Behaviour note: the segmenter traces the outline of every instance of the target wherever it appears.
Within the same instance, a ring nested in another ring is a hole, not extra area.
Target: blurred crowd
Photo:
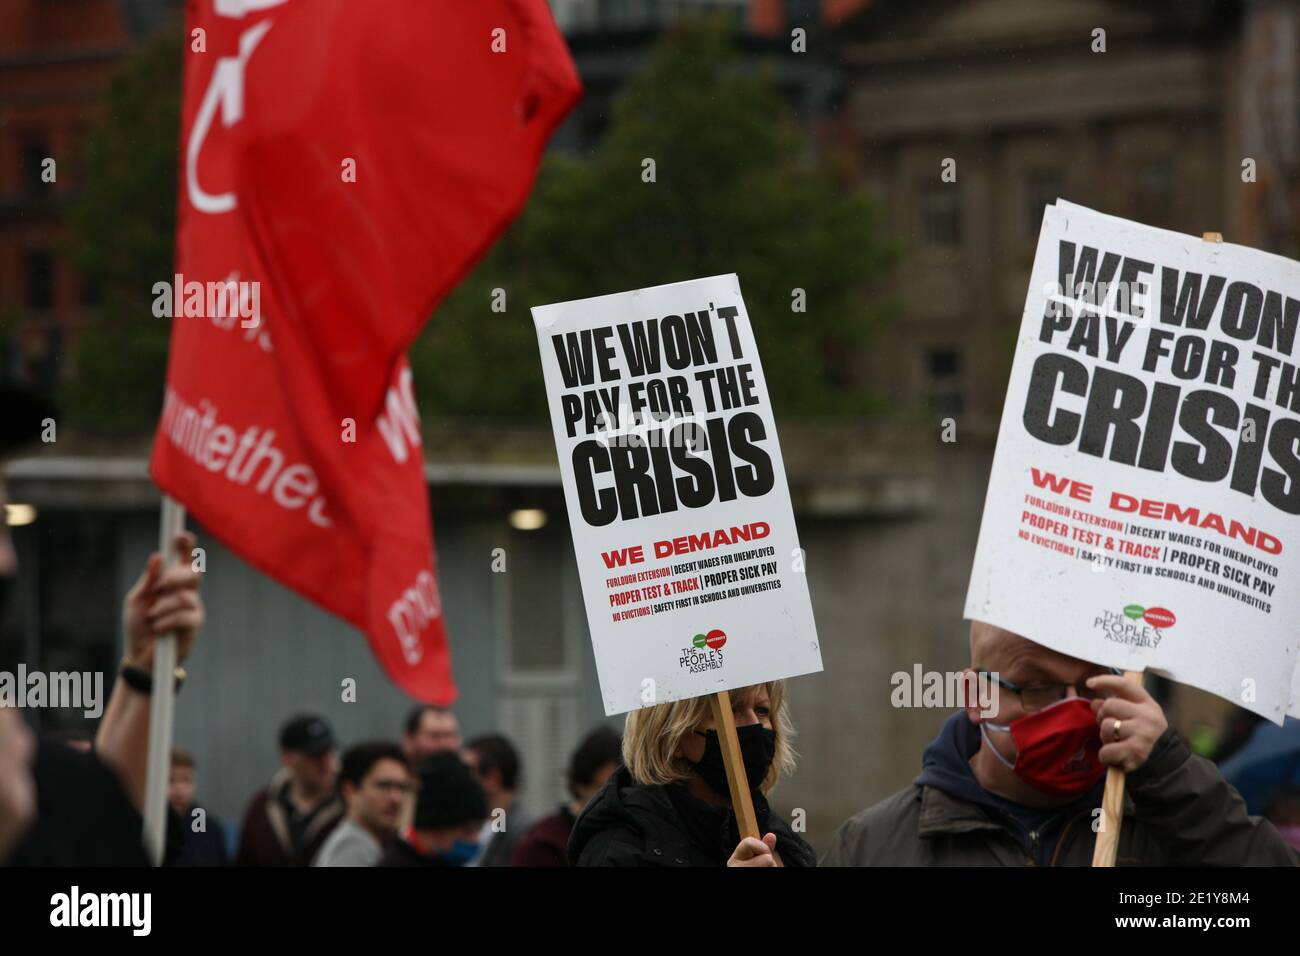
[[[282,726],[278,740],[281,766],[270,782],[251,798],[236,834],[206,812],[198,801],[198,770],[189,754],[177,747],[172,754],[167,802],[182,825],[173,863],[183,866],[484,866],[567,866],[567,842],[578,814],[621,762],[621,735],[605,725],[593,729],[571,754],[567,772],[568,800],[541,816],[531,816],[517,799],[523,770],[517,749],[501,734],[485,734],[465,743],[454,711],[431,705],[417,705],[410,711],[398,739],[363,741],[342,750],[331,727],[322,717],[303,713]]]

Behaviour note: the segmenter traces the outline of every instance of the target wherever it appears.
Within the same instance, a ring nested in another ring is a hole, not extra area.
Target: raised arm
[[[163,572],[161,555],[156,552],[149,557],[143,572],[124,600],[123,615],[127,651],[122,670],[129,668],[147,678],[152,672],[154,641],[159,637],[175,633],[178,665],[185,660],[204,622],[204,609],[198,592],[201,575],[192,569],[192,554],[198,540],[187,530],[173,540],[178,562]],[[101,759],[117,773],[135,808],[142,808],[147,766],[150,694],[132,686],[119,671],[96,736],[96,749]]]

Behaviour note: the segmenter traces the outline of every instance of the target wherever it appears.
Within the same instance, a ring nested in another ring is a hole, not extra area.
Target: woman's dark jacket
[[[724,866],[740,841],[734,814],[730,808],[715,806],[693,797],[682,784],[662,785],[635,784],[626,768],[620,766],[578,817],[568,844],[569,863],[578,866]],[[769,806],[761,791],[752,794],[760,831],[777,835],[777,852],[786,867],[814,867],[816,854]]]

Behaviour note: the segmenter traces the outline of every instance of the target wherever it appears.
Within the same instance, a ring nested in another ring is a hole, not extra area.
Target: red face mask
[[[1028,784],[1051,796],[1066,797],[1079,796],[1093,787],[1104,774],[1105,768],[1098,756],[1101,745],[1099,728],[1088,701],[1080,698],[1068,698],[1038,712],[1014,720],[1008,725],[989,724],[994,730],[1009,731],[1017,747],[1017,757],[1013,765],[988,741],[994,754]],[[981,733],[987,733],[981,723]]]

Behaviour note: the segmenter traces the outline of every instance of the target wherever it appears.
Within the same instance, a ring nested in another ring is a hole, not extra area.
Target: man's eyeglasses
[[[1002,688],[1019,696],[1023,709],[1029,714],[1040,711],[1065,699],[1069,688],[1073,688],[1077,696],[1086,700],[1098,699],[1101,694],[1088,687],[1084,681],[1075,684],[1048,682],[1040,682],[1022,685],[1016,684],[991,671],[979,670],[977,674],[989,676]],[[1118,674],[1123,673],[1115,668],[1109,668],[1109,673]]]

